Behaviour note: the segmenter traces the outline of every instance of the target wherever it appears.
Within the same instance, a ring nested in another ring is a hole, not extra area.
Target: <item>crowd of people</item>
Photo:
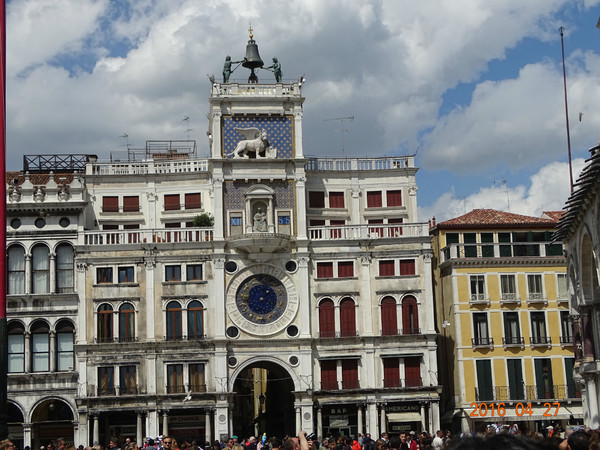
[[[320,439],[313,434],[302,432],[296,437],[285,436],[281,440],[277,437],[268,437],[264,434],[258,437],[252,436],[246,439],[234,436],[222,441],[198,443],[194,440],[184,440],[180,443],[172,436],[161,436],[154,439],[149,437],[139,444],[129,438],[111,438],[107,445],[77,446],[60,439],[40,448],[40,450],[320,450],[358,450],[544,450],[600,450],[600,431],[582,427],[556,432],[552,429],[545,433],[522,432],[516,427],[500,428],[491,426],[486,429],[475,432],[464,433],[459,436],[453,436],[450,431],[439,430],[433,435],[427,432],[418,434],[413,431],[391,436],[384,432],[378,439],[373,439],[370,434],[359,434],[355,437],[345,436],[330,436]],[[7,439],[0,442],[0,450],[17,450],[11,440]],[[28,446],[22,450],[31,450]]]

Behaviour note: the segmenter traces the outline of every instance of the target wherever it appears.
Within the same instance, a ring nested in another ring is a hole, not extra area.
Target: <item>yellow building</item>
[[[490,424],[518,425],[520,429],[536,430],[582,422],[581,394],[573,379],[573,339],[566,282],[566,264],[561,243],[551,243],[551,235],[561,212],[546,213],[539,218],[486,209],[478,209],[444,222],[431,224],[436,315],[440,336],[439,354],[440,382],[445,387],[442,400],[442,423],[464,432],[481,429]]]

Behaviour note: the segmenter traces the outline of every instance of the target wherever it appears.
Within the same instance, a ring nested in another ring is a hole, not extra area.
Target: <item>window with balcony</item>
[[[164,210],[167,211],[175,210],[179,210],[181,206],[180,203],[180,195],[178,194],[165,194],[164,197]]]
[[[129,303],[123,303],[119,308],[119,342],[133,342],[135,339],[135,311],[133,305]]]
[[[186,210],[193,209],[201,209],[202,206],[201,201],[201,194],[199,193],[186,193],[184,199],[185,197],[185,208]]]
[[[403,230],[401,226],[395,226],[389,228],[390,237],[399,237],[403,234]],[[389,218],[388,220],[388,224],[402,224],[403,222],[403,218]]]
[[[569,319],[569,311],[560,311],[561,335],[561,344],[566,345],[572,345],[573,343],[572,329],[572,325]]]
[[[530,341],[532,345],[545,345],[550,344],[550,339],[547,335],[546,330],[546,321],[544,312],[530,312],[531,324],[531,330],[532,336],[530,337]]]
[[[478,313],[473,313],[473,323],[474,329],[473,336],[473,346],[488,346],[493,345],[493,342],[489,335],[488,326],[488,322],[487,313],[484,312]]]
[[[476,359],[476,366],[477,390],[476,401],[486,401],[493,400],[493,386],[491,366],[491,361],[487,359]]]
[[[337,263],[338,269],[338,278],[350,278],[354,277],[354,270],[353,272],[354,265],[353,261],[341,261]]]
[[[67,320],[62,320],[56,324],[56,371],[74,371],[74,324]]]
[[[383,277],[387,277],[394,276],[395,274],[395,261],[393,260],[379,260],[379,276]]]
[[[318,262],[317,265],[317,278],[333,278],[333,262]]]
[[[68,244],[60,244],[56,250],[56,291],[60,293],[74,292],[74,254],[73,247]]]
[[[415,260],[413,259],[408,259],[406,260],[400,260],[399,263],[400,275],[403,276],[409,276],[414,275],[416,274],[415,265]]]
[[[8,326],[8,343],[7,347],[8,353],[8,373],[23,373],[25,370],[25,330],[22,324],[18,322],[11,322]]]
[[[355,307],[355,303],[353,299],[346,297],[341,300],[340,305],[340,333],[341,337],[351,337],[357,335],[356,326]]]
[[[188,365],[189,387],[190,392],[202,392],[206,391],[205,372],[204,364],[200,363],[192,363]]]
[[[524,391],[523,377],[522,368],[522,359],[507,359],[507,366],[509,390],[510,400],[521,400],[525,398]]]
[[[8,269],[7,270],[8,285],[7,286],[9,295],[20,294],[25,294],[25,253],[23,248],[19,245],[12,245],[8,248],[7,255],[8,259],[7,264]]]
[[[168,364],[167,367],[167,393],[184,393],[185,389],[183,377],[183,364]]]
[[[47,246],[39,244],[33,247],[32,252],[32,293],[35,294],[50,293],[50,259],[49,250]]]
[[[337,373],[337,360],[320,360],[321,378],[321,390],[338,390]]]
[[[203,315],[204,309],[202,303],[196,300],[194,300],[188,304],[187,311],[188,325],[188,339],[199,339],[204,337],[204,324]]]
[[[543,295],[542,278],[542,274],[528,274],[527,277],[528,301],[531,302],[538,302],[543,301],[544,297]]]
[[[186,269],[187,281],[201,281],[202,279],[202,264],[187,264]]]
[[[549,358],[536,358],[534,361],[534,365],[536,384],[536,393],[538,399],[551,399],[555,398],[552,372],[551,359]]]
[[[500,302],[517,302],[518,300],[516,289],[516,278],[514,274],[500,274],[501,294]]]
[[[140,209],[139,196],[124,196],[123,199],[123,212],[139,212]]]
[[[168,265],[166,266],[165,267],[165,281],[168,282],[177,282],[181,281],[181,265]]]
[[[137,382],[136,365],[132,365],[128,366],[119,366],[119,394],[122,395],[133,394],[137,394]]]
[[[359,389],[358,363],[358,359],[345,359],[341,361],[342,377],[342,389]]]
[[[386,196],[387,204],[388,207],[397,207],[402,206],[402,191],[400,190],[392,190],[386,192]]]
[[[367,207],[370,208],[378,207],[382,207],[382,192],[380,191],[368,191],[367,194]]]
[[[391,296],[387,296],[381,300],[381,315],[382,335],[398,335],[397,309],[397,304],[395,299]]]
[[[411,334],[419,334],[420,332],[419,326],[418,309],[417,301],[415,297],[411,295],[406,295],[402,300],[402,334],[406,335]]]
[[[345,208],[344,196],[344,192],[329,192],[329,207],[332,208]]]
[[[115,395],[114,376],[114,367],[111,366],[107,367],[98,367],[98,395]]]
[[[332,239],[336,239],[343,238],[344,236],[344,232],[343,228],[334,228],[330,230],[330,235]],[[330,220],[330,226],[344,226],[345,224],[345,220]]]
[[[400,368],[400,358],[394,357],[390,358],[382,358],[384,376],[383,383],[384,387],[390,388],[401,387]]]
[[[319,336],[322,338],[331,338],[335,337],[335,312],[334,302],[330,299],[323,299],[319,304]]]
[[[99,343],[113,342],[113,308],[108,304],[102,304],[98,307],[97,316],[97,331],[98,335],[97,339]]]
[[[110,267],[101,267],[97,268],[96,273],[97,283],[100,284],[109,283],[113,283],[113,269]]]
[[[102,199],[102,212],[119,212],[119,200],[118,196],[103,196]]]
[[[118,270],[118,277],[119,283],[134,283],[134,267],[132,266],[127,266],[123,267],[119,267]]]
[[[42,321],[37,321],[32,325],[31,332],[32,367],[32,372],[46,372],[50,370],[49,362],[50,360],[50,345],[49,328],[47,323]]]
[[[309,208],[325,208],[325,192],[321,191],[309,191]]]
[[[520,331],[519,317],[518,312],[503,312],[504,322],[504,346],[519,346],[524,345],[523,337],[522,339]]]
[[[415,356],[410,357],[404,357],[405,385],[408,387],[422,386],[421,371],[421,357]]]
[[[182,309],[180,303],[176,301],[172,301],[167,304],[167,333],[166,338],[169,340],[173,340],[182,339]]]
[[[473,303],[477,303],[486,302],[485,285],[485,275],[470,275],[470,301]]]
[[[380,226],[369,226],[368,229],[369,236],[372,237],[376,238],[383,237],[385,236],[384,232],[384,228]],[[379,225],[384,223],[383,219],[368,219],[367,223],[370,225]]]

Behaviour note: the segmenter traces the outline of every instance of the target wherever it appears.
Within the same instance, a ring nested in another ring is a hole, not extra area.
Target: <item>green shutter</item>
[[[510,396],[510,400],[520,400],[524,399],[524,392],[521,359],[507,359],[508,372],[508,376]]]
[[[484,401],[493,400],[493,387],[492,383],[491,362],[490,360],[476,360],[477,377],[478,387],[478,396],[477,400]]]

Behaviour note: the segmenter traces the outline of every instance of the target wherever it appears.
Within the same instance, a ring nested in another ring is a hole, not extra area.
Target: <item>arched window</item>
[[[171,340],[180,339],[182,338],[182,309],[180,304],[175,301],[167,303],[167,339]]]
[[[14,321],[8,324],[8,373],[21,373],[25,371],[25,341],[24,336],[25,330],[23,325],[19,322]]]
[[[20,246],[14,245],[9,247],[7,254],[8,258],[8,294],[25,294],[25,256],[24,249]]]
[[[45,372],[49,371],[49,357],[50,353],[49,334],[49,328],[47,323],[43,321],[37,321],[32,325],[31,330],[32,367],[32,372]]]
[[[419,334],[420,332],[419,328],[418,311],[417,302],[415,296],[406,296],[402,301],[402,334]]]
[[[330,338],[335,337],[335,321],[334,304],[331,299],[325,299],[320,302],[319,307],[319,334],[321,338]]]
[[[356,328],[355,305],[354,301],[351,298],[347,297],[342,299],[340,303],[340,335],[343,337],[349,337],[357,335]]]
[[[204,309],[202,304],[198,301],[193,301],[189,303],[187,310],[188,324],[188,339],[198,339],[204,337],[204,328],[203,313]]]
[[[57,350],[56,354],[57,366],[57,371],[70,371],[74,370],[75,361],[74,360],[74,326],[69,320],[62,320],[56,324],[56,342]]]
[[[44,245],[35,245],[32,250],[32,294],[49,293],[50,284],[49,281],[49,249]]]
[[[398,335],[397,308],[396,300],[390,296],[386,296],[381,302],[381,319],[382,335]]]
[[[98,342],[113,342],[113,308],[108,304],[103,304],[98,307],[97,321],[98,331],[97,329],[98,337]]]
[[[56,293],[74,292],[74,256],[73,247],[68,244],[61,244],[56,249]]]
[[[129,303],[125,303],[119,307],[119,342],[131,342],[135,340],[135,311],[133,305]]]

